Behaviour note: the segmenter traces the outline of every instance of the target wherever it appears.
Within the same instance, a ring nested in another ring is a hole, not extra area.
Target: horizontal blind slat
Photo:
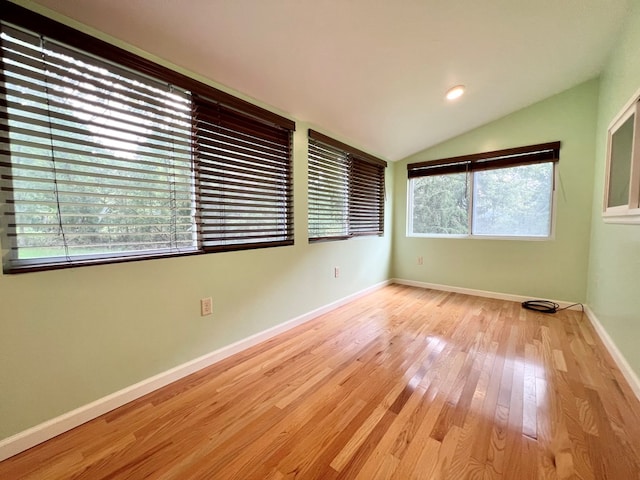
[[[183,128],[181,136],[172,135],[174,131],[179,131],[175,128],[168,132],[166,127],[160,128],[157,124],[147,125],[143,128],[138,124],[121,120],[115,122],[108,118],[101,122],[96,120],[100,116],[94,115],[90,118],[85,118],[81,125],[73,115],[51,109],[43,108],[47,105],[40,106],[36,105],[22,105],[14,101],[7,101],[0,98],[0,112],[6,114],[11,108],[14,112],[19,111],[29,115],[22,116],[16,113],[12,113],[12,122],[34,123],[41,126],[48,126],[48,119],[52,118],[72,125],[76,124],[85,126],[84,130],[79,127],[67,126],[66,130],[86,135],[86,126],[93,127],[93,131],[105,130],[110,133],[102,133],[103,136],[121,139],[123,135],[130,137],[134,135],[144,134],[144,138],[152,145],[171,145],[174,150],[190,152],[190,142],[184,140],[184,133],[188,132],[189,128]],[[0,125],[8,125],[7,121],[0,116]],[[135,130],[123,128],[126,126],[134,127]],[[37,120],[37,116],[43,117],[43,120]],[[161,135],[153,132],[161,133]]]

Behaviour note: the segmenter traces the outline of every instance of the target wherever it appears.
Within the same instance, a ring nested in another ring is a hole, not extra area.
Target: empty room
[[[640,480],[640,7],[638,0],[345,0],[83,0],[0,0],[0,479],[205,479],[209,480],[350,479],[527,479]]]

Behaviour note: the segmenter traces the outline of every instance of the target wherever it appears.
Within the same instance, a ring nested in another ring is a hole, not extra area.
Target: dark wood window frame
[[[363,236],[382,236],[384,232],[385,169],[387,162],[309,128],[309,179],[308,183],[309,203],[309,242],[340,240]]]
[[[289,245],[293,244],[292,173],[291,143],[295,122],[127,51],[7,1],[0,0],[0,20],[3,24],[34,33],[55,43],[83,52],[132,72],[178,88],[191,96],[193,193],[195,198],[194,233],[194,249],[114,255],[101,255],[43,259],[34,261],[20,261],[17,257],[17,241],[9,237],[8,230],[16,229],[15,220],[3,220],[3,241],[8,241],[10,253],[3,263],[4,272],[12,273],[185,255]],[[14,219],[13,183],[11,164],[10,124],[13,113],[9,113],[6,87],[0,95],[0,129],[6,143],[2,153],[2,180],[6,214]],[[225,194],[217,194],[211,181],[211,169],[230,185]],[[210,222],[234,209],[243,211],[220,229]],[[216,135],[200,135],[201,129],[218,130]],[[5,85],[5,71],[0,69],[0,84]],[[218,114],[210,114],[214,110],[223,112],[221,121]],[[251,215],[257,216],[258,220],[246,220]]]

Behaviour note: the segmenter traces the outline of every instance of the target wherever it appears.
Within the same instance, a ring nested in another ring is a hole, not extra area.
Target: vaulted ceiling
[[[287,115],[307,122],[341,140],[390,160],[397,160],[599,75],[622,27],[630,0],[133,0],[37,0],[39,4],[267,104]],[[457,84],[466,84],[467,94],[453,103],[444,99],[445,90]]]

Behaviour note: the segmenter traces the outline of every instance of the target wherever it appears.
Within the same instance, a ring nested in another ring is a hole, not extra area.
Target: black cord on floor
[[[554,314],[558,312],[572,307],[578,305],[580,305],[582,312],[584,312],[584,308],[583,304],[579,303],[575,303],[562,308],[560,308],[560,305],[554,302],[546,300],[530,300],[522,302],[523,308],[549,314]]]

